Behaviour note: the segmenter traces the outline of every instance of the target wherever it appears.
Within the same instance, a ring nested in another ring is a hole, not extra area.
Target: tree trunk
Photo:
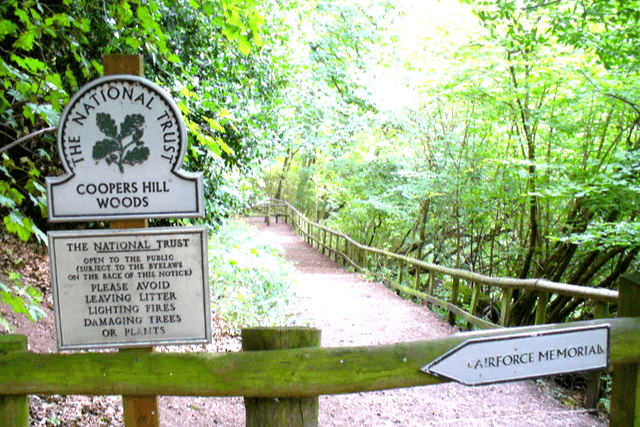
[[[290,147],[287,151],[287,156],[285,157],[281,173],[278,180],[278,184],[276,192],[274,196],[275,199],[280,200],[282,199],[282,192],[285,181],[290,169],[294,157],[298,150],[292,150]]]

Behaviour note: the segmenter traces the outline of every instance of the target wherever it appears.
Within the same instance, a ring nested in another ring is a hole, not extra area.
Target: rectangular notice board
[[[199,344],[211,342],[211,330],[207,251],[207,227],[181,227],[177,228],[155,228],[85,231],[53,231],[48,233],[51,275],[56,323],[57,346],[59,350],[182,344]]]

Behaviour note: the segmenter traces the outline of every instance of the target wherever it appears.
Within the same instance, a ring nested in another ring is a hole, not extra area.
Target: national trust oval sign
[[[187,133],[182,116],[175,103],[162,88],[143,78],[130,75],[111,75],[94,80],[82,88],[71,99],[62,114],[57,135],[58,149],[66,174],[58,177],[47,177],[47,187],[49,220],[53,222],[100,220],[183,217],[204,217],[201,173],[190,173],[181,170],[187,143]]]

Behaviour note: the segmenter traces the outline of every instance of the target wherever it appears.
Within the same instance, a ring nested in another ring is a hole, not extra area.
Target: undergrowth
[[[40,306],[43,297],[41,292],[31,286],[23,284],[19,273],[10,271],[5,271],[6,275],[0,273],[0,301],[6,304],[16,313],[21,313],[27,316],[30,321],[36,321],[46,317],[46,314]],[[0,314],[0,331],[12,332],[12,328],[8,321]],[[5,276],[7,280],[4,280]]]
[[[261,239],[257,229],[239,220],[230,222],[224,225],[209,238],[209,257],[212,310],[230,325],[232,335],[238,335],[242,327],[271,326],[283,326],[293,323],[291,312],[293,274],[293,266],[283,257],[282,249]]]

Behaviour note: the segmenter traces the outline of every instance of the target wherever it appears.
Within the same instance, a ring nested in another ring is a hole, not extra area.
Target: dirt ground
[[[373,426],[443,426],[447,427],[532,426],[571,426],[580,427],[609,425],[605,420],[578,407],[561,404],[554,396],[562,396],[566,404],[579,400],[567,391],[560,392],[547,381],[524,381],[479,387],[466,387],[452,383],[432,386],[333,396],[321,396],[319,425],[330,427]],[[344,270],[300,240],[287,225],[274,224],[267,228],[261,220],[253,219],[253,223],[261,229],[262,237],[283,247],[287,258],[296,264],[296,305],[301,324],[321,328],[323,347],[388,344],[398,342],[434,339],[456,332],[427,308],[402,299],[383,285],[368,281],[358,275]],[[32,426],[122,426],[122,407],[120,396],[95,397],[79,396],[30,396]],[[243,398],[159,397],[160,422],[162,426],[221,426],[236,427],[245,426]],[[44,250],[25,246],[14,247],[0,242],[0,271],[19,267],[32,282],[48,293],[48,259]],[[55,343],[51,296],[47,293],[46,307],[49,317],[37,323],[29,323],[20,315],[7,314],[6,306],[0,309],[15,327],[15,332],[29,335],[30,351],[41,352],[55,352]],[[174,348],[164,347],[156,351],[239,351],[240,341],[223,333],[217,319],[213,316],[213,343],[205,348],[198,346]]]

